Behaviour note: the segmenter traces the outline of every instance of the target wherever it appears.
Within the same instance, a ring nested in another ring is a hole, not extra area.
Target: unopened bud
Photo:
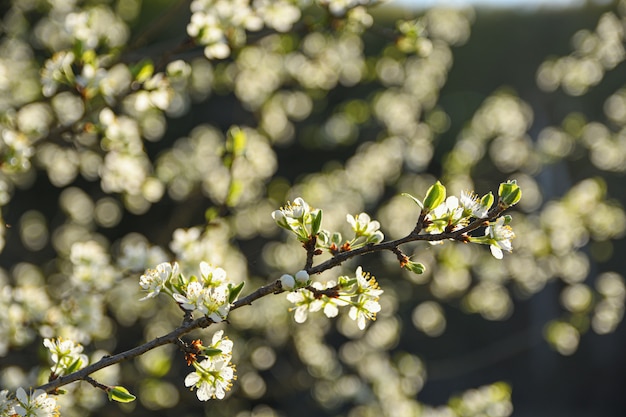
[[[299,270],[295,275],[295,279],[300,286],[303,286],[308,284],[309,280],[309,274],[304,270]]]
[[[293,290],[295,286],[295,282],[294,277],[288,274],[283,274],[280,278],[281,285],[283,289],[288,290]]]

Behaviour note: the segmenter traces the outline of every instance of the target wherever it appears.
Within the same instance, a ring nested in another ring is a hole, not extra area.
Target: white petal
[[[379,303],[375,301],[369,300],[364,303],[363,308],[367,310],[372,313],[376,313],[380,311],[381,307]]]
[[[493,245],[490,245],[490,249],[493,256],[497,259],[502,259],[503,257],[503,253],[501,249],[497,246]]]
[[[332,318],[337,316],[338,312],[338,310],[337,306],[331,303],[327,303],[324,307],[324,313],[328,318]]]
[[[22,387],[17,388],[16,397],[20,403],[24,404],[28,404],[28,397],[25,391]]]
[[[359,328],[359,329],[364,330],[366,326],[366,318],[364,314],[360,314],[358,315],[357,324]]]
[[[200,270],[203,277],[205,277],[212,273],[212,268],[204,261],[200,263]]]
[[[184,381],[186,387],[194,386],[200,380],[200,376],[197,372],[193,372],[189,374],[188,374]]]
[[[308,315],[308,311],[307,306],[301,306],[296,309],[294,318],[297,323],[304,323],[306,320]]]
[[[205,381],[201,385],[198,389],[196,393],[199,400],[203,401],[207,401],[213,397],[214,391],[213,387]]]
[[[214,345],[219,342],[222,337],[224,332],[223,330],[219,330],[213,335],[212,340],[212,345]]]

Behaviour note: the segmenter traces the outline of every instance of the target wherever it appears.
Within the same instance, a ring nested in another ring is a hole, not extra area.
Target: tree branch
[[[486,223],[498,217],[505,209],[499,205],[488,213],[486,218],[474,220],[466,226],[458,230],[436,234],[420,234],[424,224],[425,216],[421,215],[414,230],[405,237],[395,240],[366,246],[337,254],[332,258],[316,266],[307,269],[309,275],[317,274],[335,267],[347,260],[357,256],[375,252],[388,250],[394,252],[398,251],[398,246],[411,242],[418,241],[464,240],[463,235],[477,229]],[[36,388],[49,392],[53,392],[60,387],[76,381],[83,380],[90,382],[89,375],[101,369],[141,355],[155,348],[168,344],[177,344],[180,337],[196,329],[209,327],[214,322],[205,316],[194,320],[185,319],[182,325],[165,335],[129,350],[112,356],[105,356],[100,360],[80,370],[53,380]],[[235,301],[231,307],[231,311],[247,305],[251,305],[255,301],[270,294],[278,294],[284,292],[280,280],[276,280],[259,288],[246,296]]]
[[[60,387],[79,380],[83,380],[89,375],[99,370],[112,365],[141,355],[157,347],[176,342],[179,337],[196,329],[207,327],[214,322],[207,317],[202,317],[182,325],[165,335],[139,346],[124,352],[110,356],[106,356],[94,363],[76,372],[58,378],[37,388],[51,393]]]

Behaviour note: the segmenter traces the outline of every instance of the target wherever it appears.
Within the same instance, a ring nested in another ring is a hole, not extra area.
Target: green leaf
[[[69,374],[74,372],[78,370],[82,367],[82,360],[81,358],[77,358],[67,369],[65,374]]]
[[[420,274],[424,273],[425,269],[425,267],[423,264],[416,262],[409,261],[405,266],[406,269],[416,274]]]
[[[151,78],[154,72],[154,66],[151,60],[147,59],[143,60],[136,65],[132,67],[131,72],[134,76],[137,82],[142,83],[146,81]]]
[[[440,205],[445,200],[446,196],[446,188],[438,181],[430,187],[427,192],[424,201],[424,209],[428,212],[433,209]]]
[[[215,356],[218,355],[222,353],[222,350],[214,348],[208,347],[203,349],[202,348],[203,355],[209,357]]]
[[[406,193],[402,193],[401,195],[409,198],[413,200],[420,208],[421,209],[425,208],[424,207],[423,203],[418,199],[410,194]]]
[[[485,195],[481,198],[480,203],[483,207],[485,207],[489,209],[493,204],[494,200],[494,196],[492,192],[489,192],[489,193]]]
[[[133,401],[137,398],[130,393],[127,389],[121,386],[114,386],[109,389],[107,393],[108,395],[109,401],[114,401],[122,403],[128,403]]]
[[[317,214],[313,216],[312,225],[312,234],[313,236],[317,235],[320,229],[322,220],[322,209],[318,210]]]
[[[237,299],[245,284],[245,282],[242,282],[236,286],[232,286],[232,284],[229,284],[229,303],[232,303]]]

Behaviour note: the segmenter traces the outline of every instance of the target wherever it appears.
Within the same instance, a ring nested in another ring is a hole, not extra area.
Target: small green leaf
[[[203,349],[202,348],[203,355],[209,357],[215,356],[218,355],[222,353],[222,350],[214,348],[208,347]]]
[[[82,367],[82,362],[83,362],[81,358],[77,358],[67,369],[66,372],[66,374],[70,374],[78,370]]]
[[[409,261],[404,267],[408,270],[416,274],[420,274],[424,273],[425,269],[425,267],[423,264],[416,262]]]
[[[313,236],[317,235],[320,230],[322,219],[322,209],[318,210],[316,216],[315,214],[313,215],[312,226],[312,234]]]
[[[440,205],[445,200],[446,196],[446,188],[438,181],[431,186],[428,190],[424,199],[424,210],[428,212],[433,209]]]
[[[483,196],[480,201],[481,206],[486,207],[488,210],[493,204],[494,200],[494,196],[492,192],[489,192],[489,193]]]
[[[130,393],[127,389],[121,386],[114,386],[109,389],[107,393],[108,395],[109,401],[114,401],[122,403],[128,403],[133,401],[137,398]]]
[[[237,298],[242,290],[246,282],[242,282],[236,286],[232,286],[232,284],[229,284],[229,303],[233,303]]]
[[[401,195],[409,198],[413,200],[420,208],[421,209],[425,208],[424,207],[423,203],[421,201],[410,194],[406,193],[402,193]]]
[[[140,62],[131,69],[131,73],[135,76],[135,80],[140,83],[142,83],[146,81],[152,77],[154,70],[154,66],[151,60],[143,60]]]

